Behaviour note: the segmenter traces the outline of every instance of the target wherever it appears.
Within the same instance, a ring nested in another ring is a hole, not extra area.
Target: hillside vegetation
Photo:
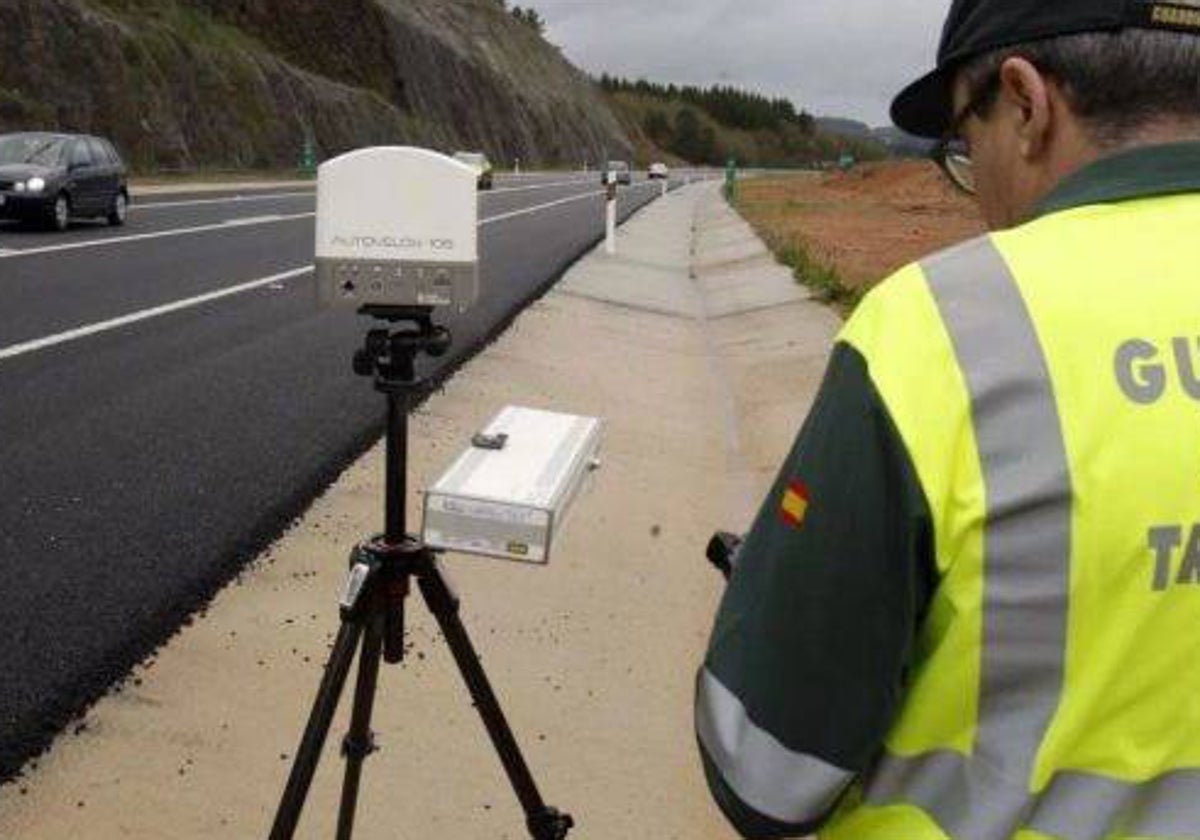
[[[599,159],[605,151],[629,151],[629,139],[595,86],[544,40],[538,27],[510,13],[495,0],[27,0],[0,0],[0,130],[56,129],[88,131],[111,136],[139,170],[286,167],[296,164],[306,137],[311,137],[322,157],[371,143],[412,143],[450,150],[457,148],[481,149],[505,164],[518,158],[529,165]]]
[[[634,81],[604,75],[598,80],[634,141],[639,162],[668,156],[698,164],[722,165],[732,156],[743,166],[780,168],[803,167],[836,161],[846,153],[860,160],[874,160],[886,157],[886,147],[870,138],[858,138],[822,131],[815,119],[784,98],[771,98],[725,86],[705,88],[659,84],[642,80]]]

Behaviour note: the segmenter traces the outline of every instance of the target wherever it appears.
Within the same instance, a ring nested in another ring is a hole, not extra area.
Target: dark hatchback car
[[[65,230],[73,217],[105,217],[113,226],[125,223],[129,203],[126,167],[110,141],[90,136],[43,133],[0,134],[0,217],[38,223],[56,230]]]

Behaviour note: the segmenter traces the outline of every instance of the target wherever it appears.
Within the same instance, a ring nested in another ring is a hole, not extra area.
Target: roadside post
[[[732,202],[736,201],[737,197],[737,182],[738,176],[736,159],[730,157],[727,162],[725,173],[725,184],[724,189],[727,201]]]
[[[615,172],[610,170],[605,173],[606,189],[606,253],[610,255],[616,255],[617,192],[617,177]]]
[[[669,183],[670,179],[668,174],[668,176],[662,178],[661,191],[661,197],[665,198],[668,194],[669,190]]]
[[[316,157],[315,144],[311,134],[306,134],[302,148],[300,167],[301,174],[310,178],[316,176]]]

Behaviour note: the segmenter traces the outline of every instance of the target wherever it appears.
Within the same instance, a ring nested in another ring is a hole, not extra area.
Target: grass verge
[[[745,190],[741,190],[733,202],[734,208],[747,220],[780,262],[790,267],[797,281],[811,289],[818,300],[835,308],[845,317],[852,313],[865,294],[864,289],[847,283],[835,265],[814,257],[810,244],[800,235],[772,222],[780,218],[780,207],[748,198]]]

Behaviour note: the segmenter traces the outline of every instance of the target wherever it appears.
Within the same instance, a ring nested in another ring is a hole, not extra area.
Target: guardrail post
[[[606,253],[610,255],[616,255],[617,194],[617,185],[615,173],[609,171],[606,175]]]

